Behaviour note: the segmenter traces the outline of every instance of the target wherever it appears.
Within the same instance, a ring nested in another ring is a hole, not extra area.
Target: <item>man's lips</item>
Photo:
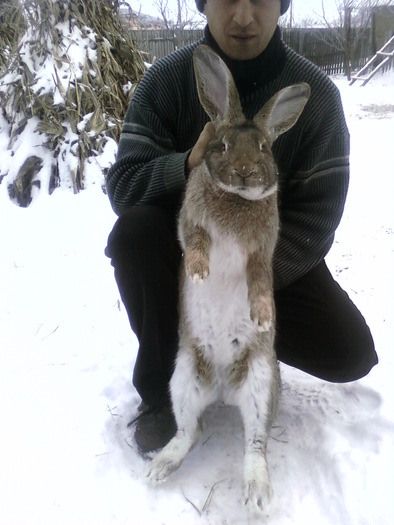
[[[255,35],[253,34],[232,34],[231,37],[236,40],[242,42],[246,42],[250,41],[255,38]]]

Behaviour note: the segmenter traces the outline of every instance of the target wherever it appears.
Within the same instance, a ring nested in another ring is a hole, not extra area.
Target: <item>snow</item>
[[[6,180],[0,186],[0,343],[3,355],[0,370],[0,396],[2,400],[2,429],[0,435],[0,525],[91,525],[126,524],[171,525],[268,523],[272,525],[308,524],[331,525],[389,525],[394,523],[393,488],[394,389],[393,384],[393,321],[394,266],[393,217],[394,72],[376,76],[366,87],[350,86],[343,78],[334,79],[340,89],[352,138],[350,190],[344,216],[327,260],[332,272],[364,314],[374,335],[380,362],[364,380],[342,385],[326,383],[281,364],[283,387],[279,415],[269,441],[268,456],[274,494],[268,519],[248,519],[241,500],[243,444],[241,419],[233,407],[212,406],[205,414],[203,437],[171,479],[158,489],[148,487],[144,480],[147,462],[138,455],[127,423],[135,416],[139,399],[130,383],[137,345],[116,287],[110,262],[103,254],[107,236],[116,219],[95,175],[101,167],[93,161],[86,190],[76,195],[63,186],[50,195],[39,191],[28,209],[19,208],[8,200]],[[20,166],[27,154],[22,149],[9,158],[7,126],[1,119],[0,149],[3,166]],[[34,149],[33,129],[26,126],[24,143]],[[110,163],[116,148],[110,142],[103,163]]]

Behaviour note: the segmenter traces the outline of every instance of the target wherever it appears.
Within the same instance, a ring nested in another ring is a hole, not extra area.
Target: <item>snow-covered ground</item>
[[[110,262],[102,253],[115,216],[98,184],[75,196],[66,189],[57,189],[50,198],[42,190],[28,209],[18,208],[8,200],[5,181],[0,186],[0,390],[2,423],[0,434],[0,525],[107,525],[112,524],[171,525],[268,523],[274,525],[302,524],[337,525],[390,525],[394,522],[393,489],[394,393],[393,327],[394,261],[393,210],[394,184],[394,72],[378,76],[363,88],[340,79],[335,80],[341,91],[352,139],[350,190],[344,217],[327,261],[334,274],[364,314],[373,332],[381,363],[365,379],[346,385],[329,384],[282,365],[283,391],[279,415],[267,449],[274,493],[269,518],[248,521],[241,498],[243,442],[241,420],[234,408],[214,406],[206,412],[204,436],[172,479],[158,489],[147,487],[144,481],[146,462],[137,454],[127,422],[135,415],[139,400],[130,382],[137,346],[117,291]],[[0,133],[1,167],[11,162],[6,149],[8,138]]]

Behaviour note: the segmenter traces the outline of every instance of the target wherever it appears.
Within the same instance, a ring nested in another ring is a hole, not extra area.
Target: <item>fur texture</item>
[[[197,84],[201,103],[215,124],[216,136],[207,149],[204,162],[191,173],[179,219],[179,236],[184,255],[180,281],[180,318],[179,349],[174,373],[170,385],[173,408],[178,428],[177,434],[151,462],[148,474],[149,481],[154,484],[164,481],[170,473],[177,469],[198,437],[200,416],[207,406],[219,398],[225,402],[239,407],[243,420],[245,437],[244,502],[252,512],[265,512],[270,496],[270,487],[266,451],[269,432],[277,410],[280,392],[279,370],[274,348],[275,320],[273,293],[272,259],[279,228],[277,200],[277,172],[271,149],[272,141],[295,123],[309,96],[309,86],[302,84],[286,88],[277,94],[261,109],[252,122],[245,120],[233,80],[226,66],[210,48],[199,46],[194,55]]]

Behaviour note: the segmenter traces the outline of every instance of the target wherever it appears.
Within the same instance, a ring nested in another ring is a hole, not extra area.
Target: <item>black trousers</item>
[[[171,377],[177,348],[178,314],[178,277],[181,252],[177,239],[175,217],[158,206],[138,206],[130,209],[118,219],[110,235],[105,253],[111,259],[122,300],[126,308],[132,329],[138,338],[140,345],[133,376],[133,383],[143,400],[149,404],[168,404],[168,384]],[[277,325],[276,350],[278,359],[283,362],[322,379],[333,382],[349,382],[365,376],[378,361],[370,331],[362,315],[346,294],[334,280],[323,261],[310,272],[284,289],[275,292]]]

